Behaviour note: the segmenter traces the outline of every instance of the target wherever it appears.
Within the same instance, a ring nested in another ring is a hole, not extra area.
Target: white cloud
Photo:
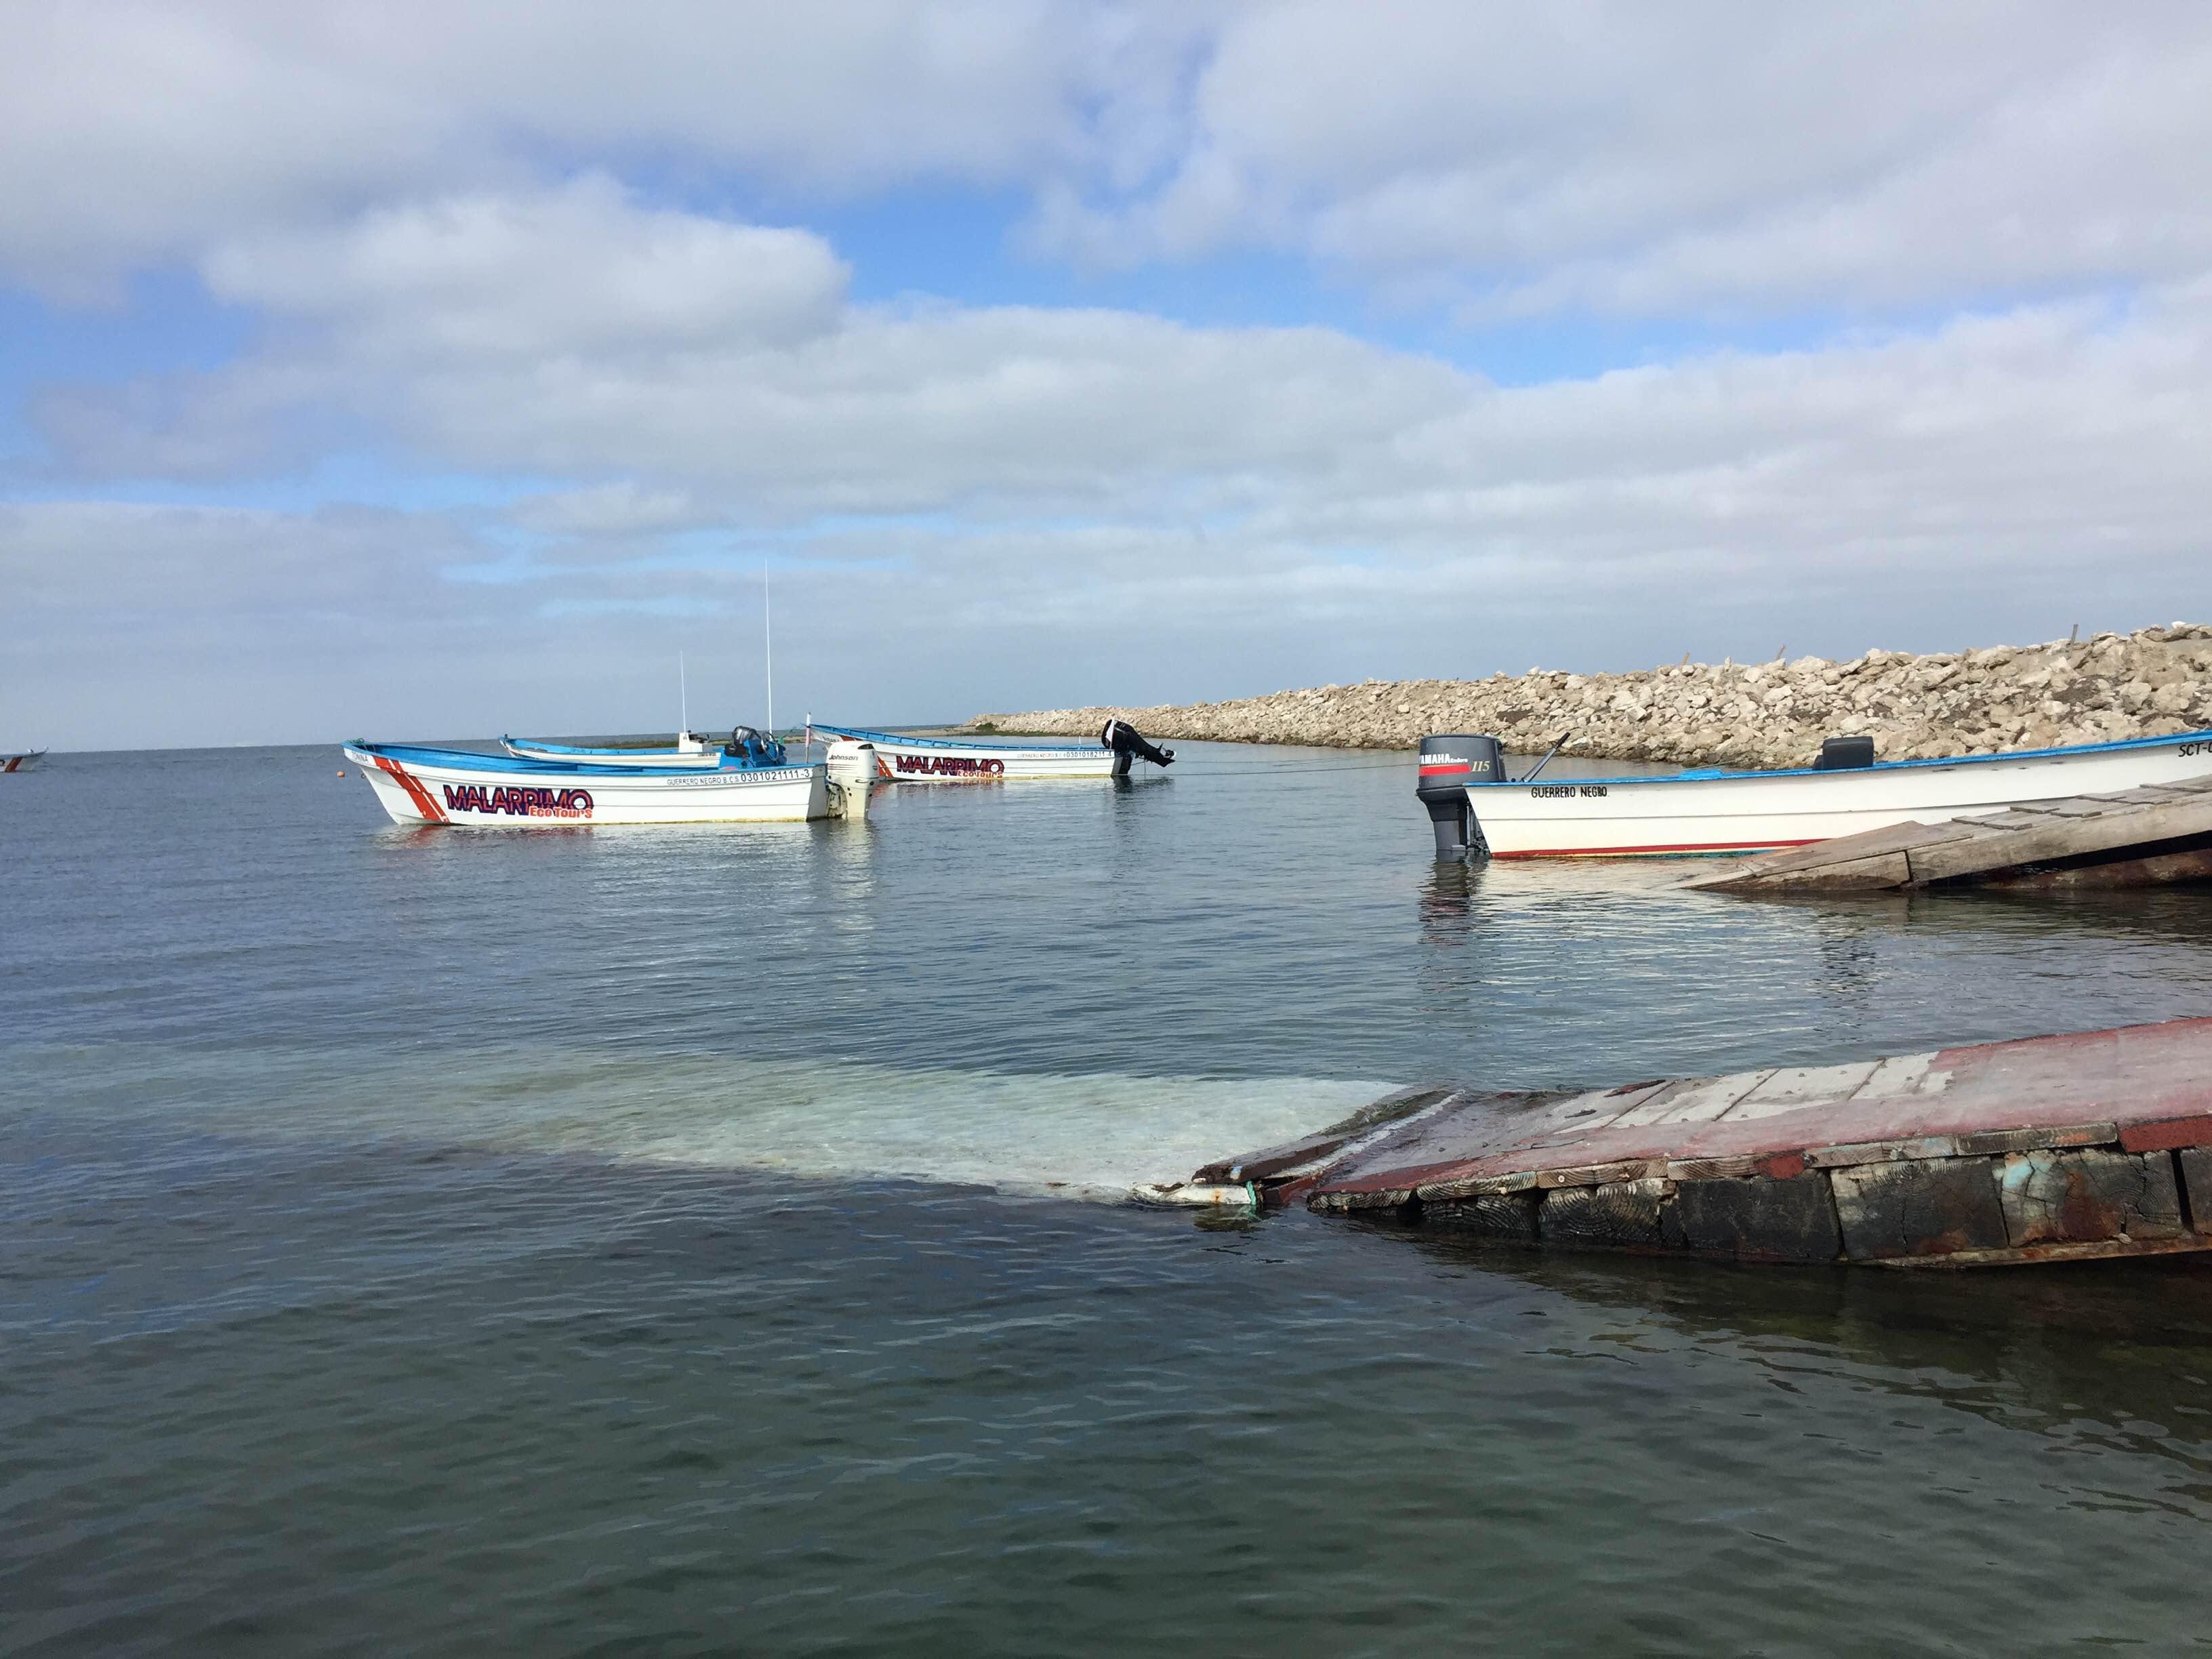
[[[1447,1],[1106,5],[1038,0],[738,9],[659,0],[611,9],[591,0],[402,0],[374,8],[289,0],[214,0],[185,9],[139,0],[30,0],[15,9],[0,85],[0,269],[62,290],[386,203],[506,193],[595,166],[708,202],[732,189],[800,207],[924,184],[1030,195],[1030,245],[1054,255],[1124,265],[1253,247],[1284,250],[1390,290],[1518,312],[1908,307],[1973,295],[2172,279],[2212,264],[2212,15],[2185,0],[2097,9],[2054,3],[1781,7],[1574,0],[1538,8]]]
[[[503,520],[559,544],[513,544],[495,514],[323,514],[306,522],[97,506],[17,510],[8,579],[52,632],[112,642],[176,629],[323,641],[301,670],[374,696],[393,730],[520,720],[500,698],[541,697],[593,724],[561,665],[596,652],[647,686],[685,626],[750,636],[760,559],[780,562],[779,602],[832,698],[881,716],[1094,696],[1181,698],[1376,672],[1483,672],[1544,659],[1602,667],[1705,653],[1953,645],[2187,612],[2203,584],[2212,498],[2198,435],[2212,423],[2212,282],[2163,288],[2120,312],[2083,302],[2039,305],[1786,354],[1732,353],[1511,389],[1324,330],[1188,327],[1121,312],[844,305],[801,331],[708,328],[673,341],[654,319],[544,360],[463,328],[434,354],[385,352],[382,330],[411,307],[403,283],[313,284],[261,355],[138,398],[157,425],[82,393],[75,459],[87,465],[250,452],[255,422],[282,432],[309,415],[409,452],[425,470],[578,480],[520,499]],[[437,236],[472,246],[472,216],[422,212],[431,246],[402,265],[436,300],[450,268]],[[620,286],[622,264],[580,259],[544,273],[562,307],[596,309],[589,276]],[[677,241],[745,246],[744,227],[684,226]],[[518,314],[538,314],[526,259],[512,263]],[[410,681],[403,695],[362,670],[373,660]],[[496,568],[500,583],[455,581],[459,565]],[[439,703],[434,688],[459,681],[473,698]]]
[[[630,351],[786,343],[822,331],[842,309],[847,270],[824,241],[809,233],[739,224],[638,204],[605,177],[593,175],[549,191],[501,195],[485,193],[376,209],[344,227],[276,234],[217,246],[202,263],[208,287],[217,298],[295,317],[331,320],[348,332],[358,349],[377,356],[548,359]]]
[[[1241,12],[1224,25],[1193,97],[1189,139],[1166,176],[1132,191],[1065,174],[1042,198],[1034,244],[1106,264],[1139,264],[1257,244],[1304,254],[1389,286],[1522,313],[1575,307],[1650,315],[1710,307],[1884,307],[2041,287],[2174,276],[2212,263],[2211,19],[2198,7],[2170,3],[2094,11],[2057,6],[1656,7],[1583,0],[1533,9],[1409,0],[1379,10],[1304,1]]]
[[[617,482],[541,494],[517,502],[510,516],[518,526],[545,535],[584,538],[623,537],[696,527],[703,521],[700,509],[688,492],[679,489],[653,489],[643,487],[632,478]]]
[[[659,708],[661,661],[686,628],[750,635],[759,560],[769,556],[828,693],[870,719],[1090,696],[1183,697],[1382,672],[1634,664],[1680,653],[1954,644],[2189,612],[2208,568],[2201,434],[2212,423],[2211,25],[2196,8],[1748,9],[954,5],[738,11],[663,4],[358,8],[229,0],[188,9],[80,0],[27,6],[0,79],[0,271],[76,291],[154,261],[185,262],[252,325],[248,343],[211,370],[43,385],[25,411],[46,447],[40,487],[88,499],[0,509],[0,569],[22,620],[4,671],[10,708],[51,708],[56,737],[119,682],[221,692],[164,697],[182,737],[595,723]],[[1917,321],[1789,352],[1717,351],[1517,388],[1330,329],[1194,326],[1122,309],[854,301],[838,252],[815,232],[744,222],[712,205],[731,193],[811,205],[923,179],[1035,194],[1036,242],[1073,257],[1147,261],[1275,247],[1379,287],[1497,313],[1905,307]],[[301,483],[333,472],[470,478],[501,511],[261,513],[100,501],[102,483]]]
[[[1158,14],[1147,24],[1068,0],[853,0],[833,7],[733,7],[683,0],[642,0],[615,9],[587,0],[405,0],[365,7],[315,0],[206,0],[185,9],[145,0],[26,0],[10,9],[9,46],[0,61],[0,269],[60,291],[87,289],[137,264],[193,258],[208,245],[388,200],[515,185],[589,164],[645,169],[713,192],[729,176],[770,193],[836,197],[918,180],[1017,185],[1042,167],[1086,165],[1094,120],[1123,149],[1158,149],[1157,110],[1175,82],[1159,65],[1206,14]]]

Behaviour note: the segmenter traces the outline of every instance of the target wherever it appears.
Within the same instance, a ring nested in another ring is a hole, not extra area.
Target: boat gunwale
[[[1078,755],[1090,757],[1105,750],[1104,744],[1024,744],[983,742],[964,742],[955,739],[915,737],[884,732],[836,726],[817,721],[809,723],[809,730],[853,740],[883,744],[977,751],[996,754]]]
[[[1764,770],[1691,769],[1671,774],[1593,776],[1564,775],[1550,780],[1535,778],[1499,781],[1468,778],[1460,784],[1469,791],[1591,785],[1662,785],[1766,781],[1797,777],[1848,778],[1916,769],[1942,769],[2183,745],[2191,742],[2212,743],[2212,727],[2179,733],[2027,750],[2005,750],[1988,755],[1957,756],[1875,762],[1864,766],[1831,768],[1806,767]]]
[[[729,758],[717,753],[714,764],[654,768],[544,761],[513,754],[494,755],[477,751],[353,740],[341,745],[347,753],[364,760],[383,756],[410,765],[535,776],[580,775],[630,781],[657,776],[698,778],[803,775],[824,766],[823,762],[787,762],[772,765],[719,763]]]
[[[562,744],[502,734],[498,740],[514,757],[526,759],[537,758],[534,755],[520,752],[524,750],[540,750],[553,754],[580,757],[636,755],[702,760],[725,752],[718,743],[708,744],[697,751],[686,751],[674,747],[626,749],[611,746],[586,746]]]

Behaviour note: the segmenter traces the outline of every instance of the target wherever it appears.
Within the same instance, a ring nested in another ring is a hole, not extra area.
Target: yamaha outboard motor
[[[1443,734],[1424,737],[1419,745],[1417,795],[1431,815],[1438,858],[1488,857],[1488,850],[1465,787],[1471,782],[1508,782],[1502,744],[1494,738],[1484,735]]]
[[[1150,744],[1135,727],[1118,719],[1109,718],[1102,729],[1100,741],[1115,753],[1114,775],[1126,777],[1135,757],[1164,767],[1173,763],[1175,751]]]

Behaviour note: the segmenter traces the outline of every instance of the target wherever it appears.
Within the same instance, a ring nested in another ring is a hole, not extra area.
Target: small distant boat
[[[2212,775],[2212,729],[2157,738],[1940,759],[1875,762],[1869,738],[1830,738],[1814,767],[1776,771],[1692,770],[1669,775],[1539,779],[1540,773],[1509,779],[1497,738],[1465,734],[1432,735],[1421,742],[1417,794],[1429,810],[1440,855],[1471,851],[1499,858],[1665,856],[1748,854],[1788,848],[1909,822],[1936,823],[2035,801],[2117,793]]]
[[[723,741],[686,730],[678,733],[672,747],[580,747],[502,736],[501,745],[509,755],[520,758],[561,764],[583,764],[654,769],[694,769],[729,758],[752,764],[783,765],[788,759],[783,744],[749,726],[738,726]]]
[[[42,749],[0,754],[0,773],[15,773],[31,770],[47,751]]]
[[[838,726],[810,720],[807,731],[873,746],[879,778],[900,782],[969,783],[1031,779],[1106,778],[1127,774],[1130,765],[1129,753],[1101,744],[1028,745],[974,743]]]
[[[508,755],[358,741],[343,746],[345,756],[362,769],[379,800],[395,823],[506,828],[576,825],[795,822],[830,817],[827,767],[823,763],[758,763],[720,755],[696,758],[686,767],[659,769],[535,760]]]

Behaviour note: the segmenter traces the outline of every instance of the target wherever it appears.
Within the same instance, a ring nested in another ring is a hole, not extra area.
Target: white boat
[[[917,737],[809,722],[809,732],[872,745],[876,752],[878,778],[902,782],[973,783],[1029,779],[1108,778],[1127,769],[1127,760],[1102,744],[1034,745],[980,744]]]
[[[0,773],[17,773],[32,769],[46,753],[45,749],[0,754]]]
[[[1496,739],[1460,734],[1423,739],[1417,793],[1429,809],[1441,854],[1468,850],[1499,858],[1657,856],[1746,854],[1794,846],[1911,821],[1932,823],[2037,800],[2112,793],[2212,775],[2212,730],[2163,737],[1983,756],[1857,764],[1838,763],[1832,739],[1819,767],[1778,771],[1696,770],[1660,776],[1508,780]]]
[[[570,746],[530,739],[501,738],[503,750],[515,757],[551,763],[657,769],[692,769],[715,764],[733,748],[739,751],[735,757],[755,763],[783,764],[786,759],[782,745],[746,726],[734,729],[727,744],[687,730],[678,733],[672,746],[627,748]]]
[[[345,756],[362,769],[387,813],[396,823],[518,828],[578,825],[807,821],[830,816],[827,768],[821,763],[775,765],[745,764],[719,757],[682,769],[658,769],[545,762],[463,750],[358,742],[344,745]]]

